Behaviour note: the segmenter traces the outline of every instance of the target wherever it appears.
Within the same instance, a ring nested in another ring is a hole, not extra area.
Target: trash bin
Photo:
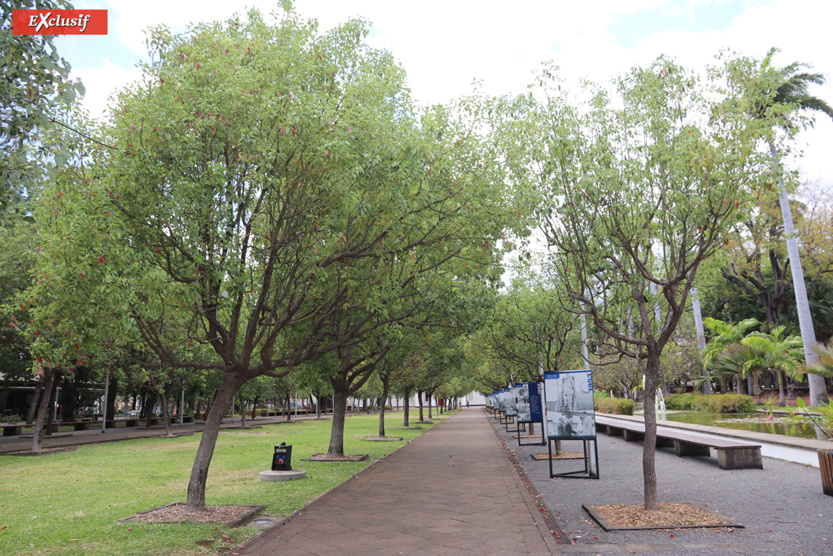
[[[291,459],[292,445],[287,445],[283,442],[279,445],[274,447],[274,451],[273,460],[271,468],[272,471],[288,471],[292,470],[291,463]]]

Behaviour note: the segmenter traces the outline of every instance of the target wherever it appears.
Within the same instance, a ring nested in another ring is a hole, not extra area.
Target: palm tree
[[[822,376],[829,377],[833,376],[833,337],[826,344],[818,343],[812,346],[811,349],[817,356],[817,361],[806,368],[805,372],[813,374],[817,374]]]
[[[713,366],[717,358],[731,346],[739,344],[746,336],[748,331],[760,324],[759,320],[752,318],[744,320],[735,325],[709,317],[703,320],[705,326],[717,334],[702,352],[702,360],[705,369]],[[737,388],[738,393],[745,393],[743,382],[743,375],[739,371],[727,373],[732,376],[738,375]],[[717,372],[722,376],[727,376],[726,370]],[[721,361],[720,364],[729,363],[731,368],[731,361]]]
[[[780,326],[773,329],[770,335],[755,331],[740,342],[758,351],[758,356],[745,364],[744,372],[755,370],[761,371],[768,370],[776,374],[779,386],[779,406],[785,406],[787,402],[783,376],[786,375],[797,381],[801,381],[804,377],[801,371],[804,356],[802,339],[798,336],[785,336],[785,326]]]
[[[816,363],[816,354],[809,348],[816,343],[816,338],[804,278],[787,191],[783,181],[779,176],[780,202],[796,300],[797,309],[805,358],[809,367]],[[808,94],[808,87],[812,84],[824,84],[826,80],[823,74],[805,72],[809,65],[794,62],[784,67],[775,69],[782,79],[782,84],[777,87],[768,104],[759,106],[755,112],[755,117],[764,117],[767,108],[774,104],[793,105],[797,110],[822,112],[833,119],[833,108],[823,100]],[[809,377],[811,405],[821,405],[829,402],[824,377],[812,374]],[[778,49],[772,48],[764,59],[762,65],[764,71],[770,69],[771,59]],[[769,145],[774,164],[778,165],[778,159],[774,143],[771,139]],[[784,126],[790,126],[788,121]]]
[[[710,368],[712,375],[718,378],[722,384],[726,381],[736,380],[738,385],[738,394],[746,394],[743,386],[745,380],[750,377],[753,383],[758,383],[758,375],[762,370],[760,366],[750,363],[760,359],[762,352],[753,347],[739,343],[731,343],[712,360]]]

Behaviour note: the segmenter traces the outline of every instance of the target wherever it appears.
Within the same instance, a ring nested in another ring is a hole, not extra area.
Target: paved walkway
[[[318,499],[277,527],[268,530],[236,553],[251,555],[374,555],[418,554],[423,555],[484,554],[560,554],[555,540],[506,456],[482,407],[461,410],[412,442]]]

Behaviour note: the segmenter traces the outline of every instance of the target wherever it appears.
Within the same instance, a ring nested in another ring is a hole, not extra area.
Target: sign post
[[[595,414],[593,402],[593,393],[592,372],[588,370],[575,370],[571,371],[545,373],[545,386],[547,437],[550,459],[550,477],[581,478],[599,479]],[[583,442],[584,458],[584,469],[554,474],[552,460],[552,443],[557,440],[579,440]]]
[[[517,393],[517,400],[516,407],[517,415],[516,419],[519,424],[530,424],[539,423],[541,426],[541,442],[522,443],[520,433],[518,437],[519,446],[530,445],[545,445],[547,437],[542,403],[541,388],[542,385],[537,382],[528,382],[521,385]]]

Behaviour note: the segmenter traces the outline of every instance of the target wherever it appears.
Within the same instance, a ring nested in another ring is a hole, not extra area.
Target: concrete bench
[[[89,430],[94,421],[91,420],[84,420],[80,421],[53,421],[53,427],[57,430],[61,427],[67,427],[72,426],[74,431],[80,431]]]
[[[761,446],[740,441],[714,436],[704,437],[676,429],[657,427],[657,447],[668,447],[673,446],[677,456],[711,456],[710,448],[715,448],[719,467],[724,470],[750,468],[763,469],[761,454]],[[626,441],[644,440],[645,423],[611,419],[596,415],[597,429],[605,429],[608,434],[613,436],[622,435]]]
[[[0,425],[0,428],[2,428],[2,436],[18,436],[22,434],[23,425]]]

